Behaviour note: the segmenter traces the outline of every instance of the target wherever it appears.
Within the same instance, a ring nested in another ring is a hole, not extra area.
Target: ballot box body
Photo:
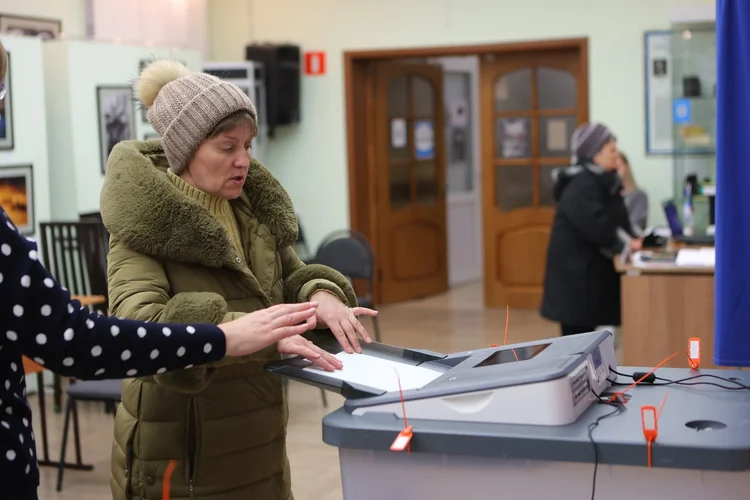
[[[323,422],[323,438],[326,443],[339,448],[344,500],[408,499],[517,498],[527,500],[581,500],[591,498],[594,478],[595,454],[588,432],[590,425],[613,408],[607,405],[592,405],[574,424],[562,426],[517,425],[420,420],[408,420],[414,431],[410,451],[392,452],[389,447],[405,423],[394,415],[370,413],[356,417],[342,408],[326,416]],[[596,449],[596,500],[668,500],[748,500],[750,493],[750,391],[732,391],[709,386],[638,386],[628,392],[631,397],[619,414],[602,420],[592,434]],[[652,467],[648,468],[648,451],[642,428],[641,407],[648,404],[659,407],[663,400],[664,406],[658,421],[658,436],[652,447]],[[697,373],[684,369],[660,369],[657,375],[674,381]],[[746,372],[722,371],[711,372],[750,385],[750,378]],[[618,371],[631,373],[644,369],[621,367]]]

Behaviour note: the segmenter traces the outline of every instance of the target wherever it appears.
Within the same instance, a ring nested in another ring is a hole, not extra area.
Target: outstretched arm
[[[108,257],[108,278],[111,311],[113,315],[135,320],[157,322],[187,324],[218,324],[237,319],[227,312],[227,303],[219,294],[206,292],[186,292],[173,295],[163,266],[157,259],[132,250],[116,237],[112,237]],[[219,364],[246,362],[244,357],[225,358],[210,364],[206,364],[155,376],[155,382],[186,393],[194,393],[202,391],[211,381]]]
[[[290,246],[280,251],[284,280],[284,294],[287,301],[300,301],[311,300],[319,304],[317,315],[318,325],[329,329],[347,353],[361,352],[358,336],[362,338],[368,343],[372,341],[367,331],[357,318],[361,315],[374,316],[378,313],[373,310],[357,306],[356,294],[350,282],[339,272],[327,266],[317,264],[305,265]]]
[[[89,312],[62,287],[39,261],[36,244],[19,234],[3,212],[0,223],[0,294],[3,298],[0,314],[6,341],[18,343],[23,353],[45,367],[62,375],[85,379],[121,378],[157,374],[193,365],[198,365],[224,358],[226,347],[225,335],[216,325],[158,325],[104,316]]]

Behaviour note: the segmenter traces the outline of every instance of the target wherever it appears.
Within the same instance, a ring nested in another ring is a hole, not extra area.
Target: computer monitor
[[[663,207],[667,221],[671,231],[673,237],[676,238],[683,236],[683,228],[681,222],[679,218],[677,207],[671,199],[667,201],[663,202]]]

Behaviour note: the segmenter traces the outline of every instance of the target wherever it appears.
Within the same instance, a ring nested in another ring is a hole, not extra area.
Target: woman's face
[[[615,140],[611,140],[605,144],[593,159],[595,163],[607,171],[611,171],[616,169],[618,165],[618,161],[620,157],[619,152],[617,148],[617,144]]]
[[[246,123],[207,139],[203,141],[189,163],[181,177],[190,184],[200,190],[223,199],[231,200],[239,197],[246,179],[250,163],[250,148],[252,140],[252,130],[250,124]]]

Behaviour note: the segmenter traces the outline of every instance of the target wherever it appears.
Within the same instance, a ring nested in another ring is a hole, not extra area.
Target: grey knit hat
[[[592,160],[607,142],[616,138],[605,125],[598,123],[587,123],[578,127],[574,132],[571,139],[571,148],[574,162],[581,161]]]
[[[156,132],[161,136],[163,148],[169,162],[170,170],[178,175],[185,169],[189,161],[201,143],[218,123],[233,113],[244,110],[257,120],[257,112],[249,97],[237,86],[205,73],[192,72],[181,63],[173,60],[157,60],[146,67],[141,74],[136,85],[138,95],[144,106],[148,108],[147,117]]]

